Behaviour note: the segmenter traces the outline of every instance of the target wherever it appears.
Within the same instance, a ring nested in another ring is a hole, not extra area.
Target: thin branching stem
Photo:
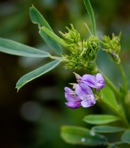
[[[124,89],[126,93],[128,90],[128,85],[125,73],[121,63],[119,64],[118,65],[119,69],[121,73],[124,85]]]

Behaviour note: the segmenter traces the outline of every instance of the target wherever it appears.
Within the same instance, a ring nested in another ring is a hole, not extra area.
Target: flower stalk
[[[118,65],[118,66],[122,76],[124,87],[123,87],[125,91],[126,94],[128,90],[128,85],[126,77],[126,75],[123,68],[121,63],[119,64]]]

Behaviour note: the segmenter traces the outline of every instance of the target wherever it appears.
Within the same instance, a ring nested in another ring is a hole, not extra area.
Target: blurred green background
[[[0,148],[44,148],[42,147],[50,148],[60,147],[65,148],[79,148],[83,146],[75,146],[67,144],[60,138],[60,127],[63,125],[74,125],[88,127],[82,120],[85,115],[91,113],[97,113],[110,112],[104,108],[103,108],[101,103],[97,103],[97,105],[91,108],[87,109],[80,108],[76,110],[68,109],[65,105],[64,90],[64,86],[68,86],[70,82],[75,82],[75,78],[71,71],[63,69],[63,65],[58,66],[57,68],[45,75],[31,82],[25,86],[17,93],[15,86],[16,83],[19,78],[26,73],[40,66],[46,62],[46,60],[18,57],[0,53]],[[65,26],[69,26],[72,22],[76,29],[81,33],[82,37],[86,36],[88,32],[84,24],[84,21],[91,28],[89,19],[82,0],[0,0],[0,37],[8,38],[43,50],[50,50],[49,48],[40,37],[38,33],[38,27],[31,22],[29,15],[29,8],[33,5],[41,12],[57,34],[59,35],[58,30],[65,31]],[[113,32],[117,35],[122,31],[121,46],[122,44],[121,58],[124,68],[127,74],[128,82],[130,87],[130,9],[130,0],[108,0],[110,1],[102,0],[91,0],[92,5],[95,13],[97,26],[97,31],[99,36],[105,34],[110,36]],[[118,70],[116,66],[110,58],[102,52],[100,51],[97,62],[99,66],[108,77],[116,84],[122,81]]]

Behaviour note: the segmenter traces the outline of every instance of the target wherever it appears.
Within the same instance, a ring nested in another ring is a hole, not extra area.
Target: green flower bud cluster
[[[121,34],[120,34],[117,36],[116,37],[113,33],[112,35],[112,39],[109,38],[111,37],[105,36],[103,38],[103,42],[102,43],[104,47],[103,46],[103,50],[111,55],[111,56],[118,65],[120,63],[120,59],[119,54],[121,49],[120,40]]]
[[[70,30],[67,26],[66,28],[68,32],[64,33],[60,32],[60,33],[64,39],[64,40],[69,46],[68,45],[68,50],[72,53],[73,53],[77,52],[81,45],[81,40],[80,33],[76,30],[72,24],[71,23],[71,28]]]
[[[95,70],[96,65],[95,61],[97,56],[97,51],[99,50],[100,46],[100,41],[98,37],[93,35],[90,36],[86,39],[82,41],[80,35],[80,33],[75,29],[73,25],[71,25],[71,29],[67,28],[68,32],[66,33],[61,33],[62,37],[63,35],[64,40],[68,45],[67,49],[69,50],[69,54],[67,54],[63,55],[63,60],[66,64],[65,63],[65,68],[70,69],[82,69],[80,68],[89,69],[87,70],[91,71]]]

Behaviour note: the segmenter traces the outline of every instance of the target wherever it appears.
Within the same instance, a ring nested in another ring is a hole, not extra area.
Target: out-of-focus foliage
[[[17,57],[0,53],[0,115],[1,119],[0,124],[1,128],[0,139],[0,147],[13,148],[38,148],[45,147],[49,148],[62,147],[72,148],[78,146],[67,145],[60,137],[60,127],[65,124],[70,125],[81,125],[86,124],[81,119],[87,114],[92,113],[92,109],[83,109],[73,110],[66,108],[63,89],[65,85],[73,79],[72,71],[67,71],[63,69],[62,65],[61,65],[51,72],[44,76],[35,80],[23,88],[22,88],[18,94],[15,89],[15,84],[20,76],[27,72],[36,68],[40,64],[42,65],[43,60],[37,59]],[[59,35],[58,30],[65,31],[65,26],[69,26],[72,22],[75,27],[82,35],[82,37],[86,36],[88,32],[84,23],[85,22],[91,28],[87,12],[83,4],[82,0],[18,0],[20,1],[14,0],[11,1],[7,0],[0,1],[0,37],[12,39],[31,46],[50,51],[49,47],[43,42],[38,33],[38,29],[36,25],[32,24],[29,15],[29,8],[33,5],[37,7],[38,9],[44,16],[55,32]],[[121,40],[122,44],[121,59],[124,65],[130,86],[130,57],[129,59],[130,51],[130,41],[129,43],[130,35],[130,4],[129,0],[111,0],[107,1],[103,0],[91,0],[95,13],[98,32],[98,35],[103,34],[110,35],[112,32],[118,35],[121,30],[122,34]],[[117,77],[116,73],[118,73],[116,66],[113,63],[103,52],[98,58],[98,63],[103,71],[113,80],[117,83],[120,81],[120,77]],[[104,112],[104,108],[100,109],[97,106],[93,108],[93,112],[99,113]],[[104,66],[107,62],[111,63],[109,67]],[[104,64],[100,62],[104,60]]]

